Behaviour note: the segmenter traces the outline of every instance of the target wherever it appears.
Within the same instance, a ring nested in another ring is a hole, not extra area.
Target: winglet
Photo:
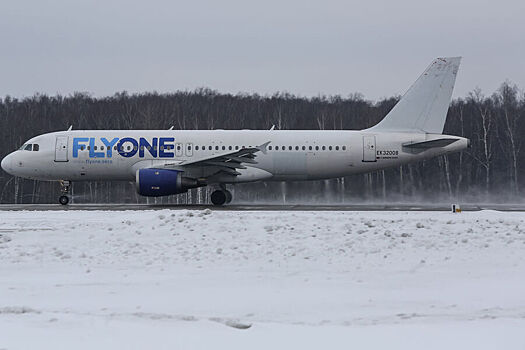
[[[267,146],[272,142],[270,141],[267,142],[261,145],[256,147],[256,148],[264,154],[267,154]]]

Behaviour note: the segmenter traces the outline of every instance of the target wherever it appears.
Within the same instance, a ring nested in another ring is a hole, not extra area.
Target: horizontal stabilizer
[[[404,147],[418,149],[425,149],[439,147],[444,147],[449,145],[459,140],[455,138],[440,138],[442,139],[428,140],[430,141],[414,142],[408,143],[401,145]]]

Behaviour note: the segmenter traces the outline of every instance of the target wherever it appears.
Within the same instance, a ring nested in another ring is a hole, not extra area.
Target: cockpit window
[[[23,144],[19,149],[19,150],[32,151],[39,151],[39,145],[37,144]]]

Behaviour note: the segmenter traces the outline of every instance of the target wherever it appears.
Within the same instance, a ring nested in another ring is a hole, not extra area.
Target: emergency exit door
[[[67,162],[68,160],[68,136],[57,136],[56,138],[55,153],[55,161],[58,162]]]
[[[176,143],[175,156],[178,158],[183,156],[183,144],[181,143]]]
[[[376,160],[376,145],[375,136],[363,136],[363,162],[375,162]]]

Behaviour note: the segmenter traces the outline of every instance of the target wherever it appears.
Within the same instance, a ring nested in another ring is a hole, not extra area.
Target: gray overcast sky
[[[371,100],[403,93],[434,58],[441,56],[463,56],[454,96],[464,96],[478,85],[488,96],[507,78],[525,89],[525,1],[512,0],[455,0],[337,1],[333,0],[312,2],[303,0],[223,1],[196,0],[174,1],[151,0],[147,1],[121,0],[87,1],[63,0],[1,0],[0,8],[0,96],[24,97],[37,92],[51,94],[69,94],[75,91],[89,92],[97,96],[111,95],[117,91],[140,92],[154,90],[160,92],[207,87],[224,92],[255,92],[263,94],[285,91],[304,96],[339,94],[344,96],[358,91]]]

